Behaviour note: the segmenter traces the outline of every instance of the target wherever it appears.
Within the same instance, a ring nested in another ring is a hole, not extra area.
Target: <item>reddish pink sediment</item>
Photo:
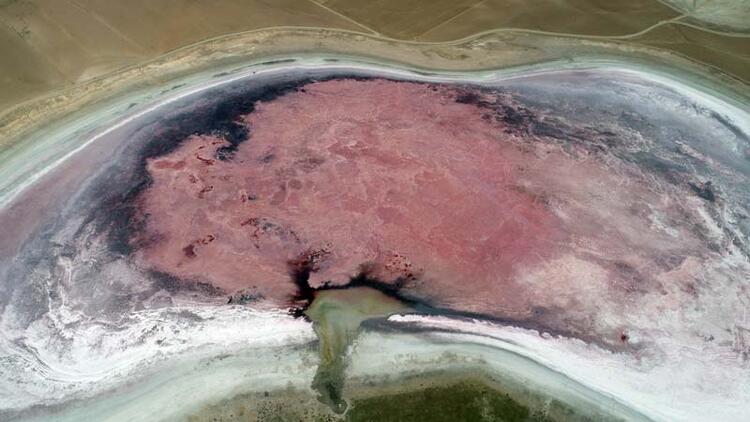
[[[255,111],[243,118],[252,135],[228,162],[215,159],[215,151],[228,143],[211,136],[192,136],[176,151],[147,163],[154,184],[139,197],[142,213],[148,216],[143,238],[151,239],[137,254],[142,265],[183,278],[201,280],[228,291],[251,289],[274,303],[285,303],[297,290],[289,275],[289,261],[311,258],[316,266],[310,284],[342,284],[365,267],[380,279],[391,281],[399,278],[413,280],[412,292],[462,309],[501,314],[528,314],[533,305],[560,305],[553,296],[570,289],[602,289],[597,280],[588,286],[572,288],[577,269],[569,276],[545,277],[541,270],[557,275],[550,263],[562,260],[575,268],[577,261],[565,261],[572,250],[601,266],[604,275],[627,284],[627,273],[652,264],[647,258],[654,250],[638,250],[640,244],[670,252],[669,237],[659,233],[636,234],[644,218],[632,206],[649,200],[649,186],[636,180],[621,190],[616,183],[624,178],[594,160],[577,159],[550,144],[532,143],[508,133],[475,105],[456,103],[454,88],[402,82],[338,80],[309,84],[299,91],[257,106]],[[627,264],[597,262],[598,251],[623,259]],[[557,282],[546,291],[532,276]],[[609,227],[614,218],[619,227]]]

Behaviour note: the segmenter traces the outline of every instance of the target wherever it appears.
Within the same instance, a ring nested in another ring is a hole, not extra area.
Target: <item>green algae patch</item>
[[[347,350],[357,336],[361,323],[366,320],[376,318],[383,318],[396,313],[409,311],[409,307],[397,300],[375,289],[363,287],[326,290],[317,292],[315,298],[305,313],[313,322],[313,326],[319,340],[320,363],[311,387],[318,392],[320,401],[329,406],[335,413],[342,413],[348,407],[342,396],[347,357]]]
[[[290,389],[272,392],[243,394],[209,406],[185,419],[190,422],[219,422],[223,421],[268,422],[302,421],[307,422],[399,422],[483,421],[516,422],[578,421],[607,420],[585,418],[571,412],[559,413],[559,403],[517,400],[512,394],[497,389],[493,382],[467,375],[466,377],[440,377],[433,379],[429,376],[417,385],[409,381],[405,385],[380,386],[396,392],[381,394],[378,387],[373,391],[366,387],[358,393],[364,394],[350,399],[350,405],[343,414],[335,414],[331,408],[305,391]]]
[[[425,421],[436,422],[443,421],[450,422],[462,420],[471,421],[504,421],[508,422],[525,421],[553,421],[540,411],[534,411],[516,401],[508,395],[497,391],[480,382],[467,380],[446,386],[433,386],[415,391],[408,391],[396,394],[379,396],[353,401],[345,420],[353,422],[376,421]]]
[[[461,368],[448,363],[443,370],[421,372],[377,379],[371,377],[348,380],[345,396],[350,404],[345,421],[463,421],[531,421],[584,422],[623,422],[627,420],[642,420],[637,418],[625,418],[613,414],[607,404],[596,402],[568,402],[546,391],[537,389],[525,381],[486,371],[480,368]]]

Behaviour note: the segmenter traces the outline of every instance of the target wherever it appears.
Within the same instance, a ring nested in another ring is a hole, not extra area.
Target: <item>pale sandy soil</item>
[[[743,0],[663,0],[664,3],[689,16],[690,20],[712,27],[739,32],[750,33],[750,2]]]
[[[179,49],[138,66],[133,66],[84,82],[69,84],[63,89],[49,83],[45,85],[52,94],[24,103],[0,113],[0,158],[8,147],[41,122],[45,124],[73,112],[83,113],[82,107],[116,96],[118,92],[133,92],[140,89],[154,89],[168,85],[170,81],[192,73],[261,61],[266,57],[314,52],[322,54],[352,55],[376,58],[422,68],[453,70],[472,70],[492,68],[507,68],[553,60],[569,60],[574,57],[624,57],[636,61],[646,61],[706,76],[726,86],[735,93],[747,93],[747,86],[740,80],[714,72],[708,67],[685,59],[680,55],[648,47],[603,40],[580,41],[576,39],[512,32],[494,33],[455,42],[436,43],[413,43],[389,41],[377,36],[368,36],[349,31],[287,28],[255,31],[210,40]],[[722,55],[732,54],[712,48],[705,54]],[[45,81],[30,73],[30,85]],[[38,64],[28,67],[39,70]]]
[[[270,2],[259,0],[236,2],[184,1],[164,1],[157,3],[147,0],[109,2],[86,0],[67,1],[51,0],[21,0],[0,2],[0,54],[5,58],[0,73],[0,110],[56,88],[72,85],[158,56],[176,48],[220,35],[259,28],[288,25],[336,28],[363,31],[367,30],[349,20],[308,1],[285,0]]]
[[[0,114],[22,103],[156,58],[174,49],[223,35],[265,28],[285,26],[351,30],[390,39],[429,42],[450,41],[493,30],[533,32],[554,35],[620,39],[637,46],[655,46],[712,66],[746,81],[750,80],[750,54],[746,34],[725,34],[721,31],[747,31],[750,14],[748,3],[723,0],[662,2],[651,0],[620,2],[597,0],[571,0],[544,3],[507,0],[426,1],[422,0],[333,0],[221,2],[177,0],[155,3],[145,0],[127,2],[83,0],[10,0],[0,2],[0,53],[4,59],[0,72]],[[670,28],[669,39],[634,36],[661,27]],[[700,28],[707,24],[716,32],[708,39]]]

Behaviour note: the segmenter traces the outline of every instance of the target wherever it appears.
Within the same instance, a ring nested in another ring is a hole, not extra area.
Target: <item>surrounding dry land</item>
[[[712,66],[746,81],[750,80],[750,45],[746,33],[721,31],[737,31],[738,22],[750,21],[750,10],[739,2],[727,6],[726,1],[701,2],[697,11],[676,1],[680,9],[675,10],[656,0],[640,0],[632,2],[615,2],[599,0],[570,0],[544,3],[508,0],[425,1],[421,0],[304,0],[222,2],[175,0],[156,3],[146,0],[124,2],[83,0],[5,0],[0,3],[0,54],[4,57],[0,78],[0,115],[22,102],[153,59],[177,48],[228,34],[281,26],[340,29],[397,40],[428,42],[450,41],[493,30],[532,32],[553,35],[619,39],[635,45],[659,47]],[[708,34],[699,29],[704,17],[715,32]],[[652,36],[631,36],[649,32],[652,27],[667,31]],[[716,22],[728,22],[729,29],[717,28]],[[731,12],[716,13],[716,4]]]

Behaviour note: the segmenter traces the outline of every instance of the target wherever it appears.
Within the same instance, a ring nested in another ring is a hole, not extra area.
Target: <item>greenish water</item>
[[[408,311],[409,308],[397,300],[389,297],[377,290],[364,287],[337,290],[328,290],[317,292],[314,301],[305,313],[313,322],[314,329],[319,339],[320,365],[311,386],[319,393],[319,400],[330,407],[337,413],[341,413],[348,407],[342,397],[345,370],[347,363],[346,351],[356,337],[362,322],[368,319],[385,317],[395,313]]]

